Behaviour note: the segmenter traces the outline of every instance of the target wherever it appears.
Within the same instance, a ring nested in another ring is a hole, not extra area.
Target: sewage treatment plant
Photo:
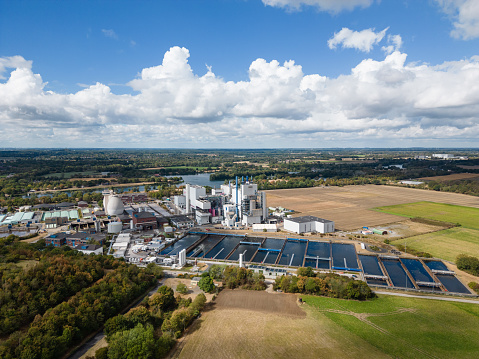
[[[283,239],[277,238],[252,237],[241,235],[197,232],[189,232],[183,237],[160,252],[160,256],[177,256],[182,250],[186,251],[187,258],[205,261],[217,261],[231,263],[238,262],[241,253],[243,257],[243,262],[253,265],[262,264],[267,271],[267,266],[302,267],[311,267],[317,270],[350,272],[362,277],[369,285],[386,288],[403,289],[417,291],[458,293],[467,295],[471,293],[442,261],[436,259],[404,258],[399,256],[368,254],[357,254],[354,244],[326,241],[312,241],[304,239],[290,238]]]

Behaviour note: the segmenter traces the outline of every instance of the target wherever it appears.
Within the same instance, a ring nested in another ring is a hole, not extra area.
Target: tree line
[[[105,323],[105,334],[109,347],[98,349],[94,356],[98,359],[149,358],[153,359],[165,357],[174,345],[177,338],[181,337],[184,331],[199,314],[206,302],[206,296],[201,293],[192,301],[190,297],[186,299],[180,296],[175,297],[172,289],[167,286],[162,286],[151,297],[145,298],[141,304],[124,315],[121,314],[111,318]]]
[[[287,293],[299,293],[347,299],[364,300],[375,297],[375,295],[364,281],[357,280],[347,277],[332,273],[315,273],[311,267],[299,268],[296,276],[290,275],[285,275],[276,278],[273,287],[274,290],[280,290]]]

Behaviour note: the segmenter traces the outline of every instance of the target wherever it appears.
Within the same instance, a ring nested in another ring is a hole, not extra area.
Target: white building
[[[184,249],[179,252],[179,267],[181,267],[185,266],[186,262],[186,249]]]
[[[258,185],[247,180],[245,183],[239,183],[238,177],[235,184],[222,185],[221,187],[225,196],[225,203],[223,207],[224,215],[223,225],[230,227],[242,225],[243,226],[249,226],[266,221],[268,216],[268,208],[266,202],[266,193],[262,191],[258,191]]]
[[[174,196],[174,198],[173,198],[175,206],[180,209],[186,209],[186,196],[182,195],[178,195],[180,196]]]
[[[455,158],[454,154],[432,154],[432,158],[447,159],[453,159]]]
[[[206,195],[206,188],[202,186],[186,184],[182,196],[174,196],[174,202],[176,207],[181,209],[184,214],[194,214],[195,222],[200,225],[212,223],[221,223],[227,227],[250,226],[253,224],[265,222],[268,216],[268,209],[266,205],[266,193],[258,190],[258,185],[248,181],[244,183],[237,180],[238,185],[234,184],[222,185],[220,189],[212,189],[212,195]]]
[[[312,216],[301,216],[303,217],[286,218],[284,221],[284,229],[291,232],[298,233],[308,233],[313,232],[326,233],[335,232],[335,226],[333,221],[327,220]]]
[[[275,224],[252,224],[253,232],[277,232],[277,225]]]

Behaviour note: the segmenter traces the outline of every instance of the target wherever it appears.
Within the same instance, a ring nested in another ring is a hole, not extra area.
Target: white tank
[[[114,195],[109,197],[108,203],[106,208],[105,208],[108,215],[118,215],[123,213],[124,211],[124,206],[121,200],[118,196]]]
[[[123,224],[121,223],[123,222],[112,222],[108,224],[108,233],[120,233],[122,229]]]

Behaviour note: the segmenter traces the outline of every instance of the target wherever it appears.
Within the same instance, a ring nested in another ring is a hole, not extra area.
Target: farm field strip
[[[375,210],[395,215],[407,217],[418,217],[435,220],[452,223],[458,223],[463,227],[479,230],[479,209],[477,208],[440,203],[426,202],[416,202],[412,203],[379,207],[375,209]]]
[[[419,178],[419,180],[432,181],[450,181],[466,179],[479,179],[479,174],[475,173],[456,173],[458,174],[453,174],[441,176],[436,176]]]
[[[479,231],[476,230],[457,227],[432,233],[429,233],[398,240],[392,241],[391,244],[396,245],[406,245],[420,251],[428,252],[434,256],[443,259],[454,262],[459,254],[466,254],[479,257]]]
[[[377,208],[376,210],[398,215],[409,217],[417,217],[453,223],[458,223],[462,227],[456,227],[432,233],[423,234],[390,242],[395,245],[402,244],[420,251],[428,252],[434,256],[454,262],[459,254],[467,254],[479,257],[479,213],[479,209],[475,208],[446,204],[429,202],[418,202],[408,204],[388,206]]]
[[[333,220],[338,229],[349,230],[360,228],[364,226],[375,226],[387,224],[404,220],[403,216],[395,214],[374,211],[373,208],[422,201],[437,202],[463,206],[479,208],[479,198],[471,196],[453,193],[431,191],[402,187],[370,185],[362,186],[324,187],[272,190],[267,191],[268,206],[275,207],[279,206],[295,210],[300,215],[311,215]]]

